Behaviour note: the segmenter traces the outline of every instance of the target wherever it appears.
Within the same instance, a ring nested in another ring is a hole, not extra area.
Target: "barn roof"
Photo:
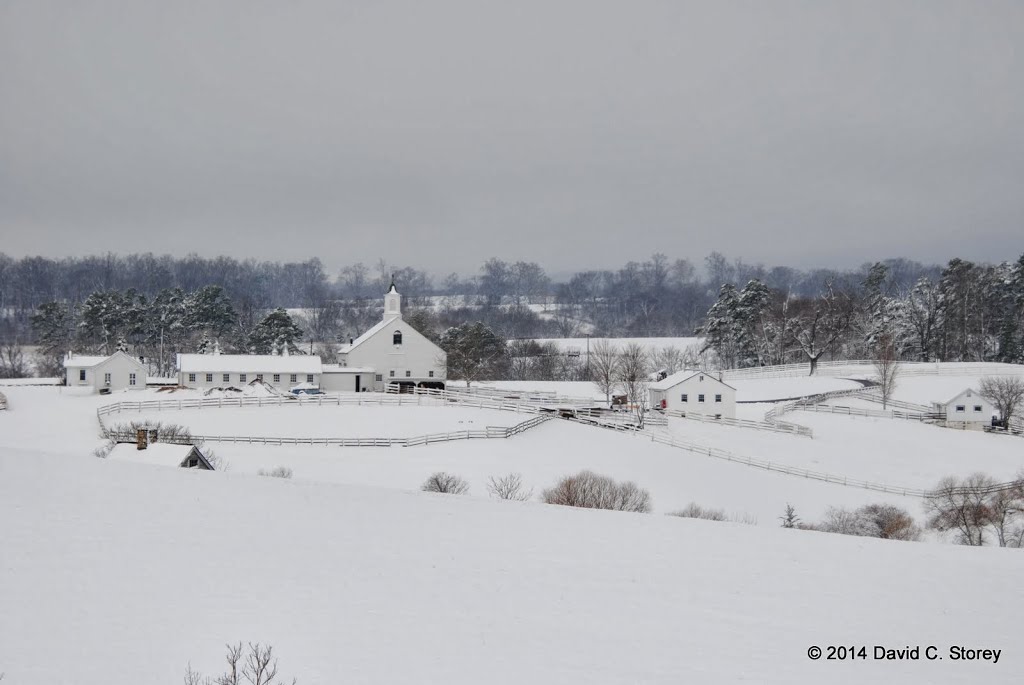
[[[320,357],[315,355],[289,355],[285,356],[265,355],[185,354],[178,354],[178,367],[180,372],[191,373],[288,373],[317,374],[321,373],[322,365]]]
[[[698,370],[689,369],[681,371],[666,377],[660,381],[653,383],[649,386],[651,390],[667,390],[695,376],[702,374],[713,381],[731,389],[735,390],[735,388],[722,381],[710,373]]]
[[[106,458],[122,461],[128,461],[174,467],[180,467],[195,450],[205,463],[206,459],[199,448],[193,445],[180,445],[156,442],[148,445],[146,449],[140,451],[135,443],[122,443],[115,445]]]
[[[90,355],[75,355],[69,354],[64,360],[63,364],[65,368],[89,368],[97,366],[117,356],[123,356],[135,363],[140,365],[142,364],[137,358],[117,350],[114,354],[106,356]]]

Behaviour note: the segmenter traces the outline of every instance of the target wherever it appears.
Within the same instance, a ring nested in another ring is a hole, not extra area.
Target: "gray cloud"
[[[1024,152],[1024,6],[1015,2],[681,2],[490,1],[389,2],[46,2],[31,0],[0,4],[0,250],[14,255],[144,251],[219,253],[281,259],[320,256],[329,266],[384,256],[393,261],[466,272],[490,255],[537,260],[554,269],[611,266],[658,250],[698,260],[713,248],[757,262],[847,266],[878,257],[1002,259],[1022,251]]]

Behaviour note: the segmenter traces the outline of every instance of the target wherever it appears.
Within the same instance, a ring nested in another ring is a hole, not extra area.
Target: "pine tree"
[[[251,351],[256,354],[269,354],[273,351],[287,349],[291,352],[298,352],[297,342],[301,340],[303,332],[292,320],[284,308],[277,308],[258,323],[254,328],[249,337],[249,346]]]

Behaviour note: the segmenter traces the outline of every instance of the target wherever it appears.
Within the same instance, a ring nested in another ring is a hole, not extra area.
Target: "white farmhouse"
[[[385,304],[383,320],[368,330],[349,344],[339,348],[339,366],[335,369],[330,369],[328,376],[337,373],[344,376],[347,369],[356,369],[356,373],[346,372],[354,379],[358,377],[360,383],[369,383],[369,389],[381,391],[392,385],[405,389],[414,387],[443,388],[446,377],[446,355],[439,347],[402,319],[401,298],[393,281],[384,297]],[[332,389],[333,380],[329,380],[327,389]],[[359,389],[367,389],[365,385]]]
[[[89,356],[68,354],[63,362],[66,373],[66,385],[70,387],[88,387],[96,392],[105,393],[128,389],[146,389],[147,369],[141,361],[123,352],[119,351],[109,356]]]
[[[685,370],[669,376],[650,385],[651,408],[712,416],[718,418],[736,419],[736,389],[721,380],[715,375],[701,371]]]
[[[993,417],[998,415],[996,408],[973,389],[968,388],[946,402],[933,402],[936,413],[944,414],[947,427],[966,429],[981,430],[986,426],[990,426]]]
[[[257,380],[286,392],[296,385],[304,384],[319,387],[322,373],[322,364],[319,356],[309,355],[289,355],[286,350],[282,355],[239,355],[221,354],[217,350],[212,354],[177,354],[178,384],[183,387],[202,389],[235,387],[240,388]]]

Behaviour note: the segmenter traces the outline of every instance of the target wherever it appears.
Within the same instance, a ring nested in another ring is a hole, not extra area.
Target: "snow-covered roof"
[[[65,358],[63,364],[65,368],[89,368],[97,366],[116,356],[120,355],[125,357],[138,364],[142,365],[136,358],[123,352],[119,351],[107,356],[87,355],[70,355]]]
[[[652,390],[667,390],[691,378],[700,374],[705,375],[708,379],[735,390],[735,388],[720,380],[715,376],[709,373],[697,370],[687,369],[676,373],[666,377],[660,381],[650,384],[649,388]]]
[[[374,373],[375,369],[371,367],[354,367],[342,366],[338,364],[324,364],[322,368],[322,374],[341,373]]]
[[[64,358],[64,368],[74,367],[77,368],[87,368],[95,366],[105,361],[110,357],[106,356],[97,356],[75,355]]]
[[[178,371],[189,373],[290,373],[317,374],[321,373],[322,365],[320,357],[315,355],[294,355],[280,356],[270,355],[178,354]]]
[[[135,443],[119,443],[109,453],[107,458],[116,460],[152,464],[163,466],[180,467],[196,447],[192,445],[178,445],[158,442],[149,444],[146,449],[140,451]]]
[[[387,328],[392,323],[400,318],[396,314],[384,319],[369,329],[357,338],[350,344],[339,347],[339,353],[347,353],[361,344],[371,338],[379,332]]]
[[[984,401],[984,398],[976,391],[971,388],[966,388],[942,404],[943,406],[947,406],[964,397],[967,396]]]

